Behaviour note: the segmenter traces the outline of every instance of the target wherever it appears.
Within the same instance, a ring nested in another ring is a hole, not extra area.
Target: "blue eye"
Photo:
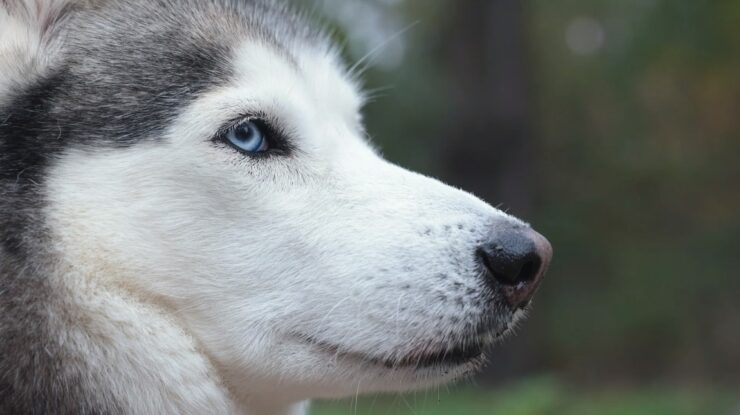
[[[269,150],[268,140],[262,127],[258,121],[250,120],[242,123],[230,129],[226,132],[224,137],[228,143],[240,150],[249,153],[260,153]]]

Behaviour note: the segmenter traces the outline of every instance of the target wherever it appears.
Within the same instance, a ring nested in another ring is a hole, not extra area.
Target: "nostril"
[[[528,304],[541,282],[551,257],[551,247],[545,238],[528,228],[523,230],[512,229],[506,232],[498,231],[494,241],[479,248],[476,253],[481,263],[486,270],[486,281],[496,292],[500,292],[511,306],[515,308],[523,308]]]
[[[489,249],[478,249],[478,255],[481,261],[489,273],[493,277],[502,285],[513,286],[533,281],[540,269],[541,261],[536,254],[528,254],[524,256],[517,255],[507,251],[501,246],[496,245]]]
[[[541,261],[538,257],[534,256],[535,257],[526,261],[523,265],[519,273],[514,280],[514,284],[525,282],[530,282],[534,280],[536,276],[539,271],[541,265]]]

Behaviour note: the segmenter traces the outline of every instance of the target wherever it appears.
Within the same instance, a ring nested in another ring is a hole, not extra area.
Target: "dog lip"
[[[389,369],[398,369],[409,368],[420,369],[434,367],[447,367],[458,366],[477,361],[481,361],[484,356],[484,345],[459,346],[432,352],[425,351],[409,353],[399,358],[394,359],[377,357],[363,352],[349,351],[341,346],[304,335],[295,335],[303,342],[317,347],[324,352],[336,355],[341,358],[348,358],[385,367]]]
[[[461,365],[481,357],[483,354],[483,348],[480,346],[473,346],[471,347],[461,347],[429,353],[428,352],[412,353],[400,359],[396,362],[383,362],[386,363],[392,363],[391,367],[396,367],[415,366],[419,368],[437,366],[454,366]]]

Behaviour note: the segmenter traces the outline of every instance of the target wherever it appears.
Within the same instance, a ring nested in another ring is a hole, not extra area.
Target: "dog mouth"
[[[381,364],[388,368],[426,368],[442,366],[460,366],[475,361],[484,359],[484,352],[483,347],[479,346],[459,346],[454,348],[432,352],[412,353],[397,360],[381,360],[375,364]]]
[[[377,366],[381,366],[387,369],[407,369],[416,370],[436,368],[449,368],[467,365],[475,366],[483,364],[485,360],[485,351],[508,332],[508,326],[499,332],[485,336],[482,340],[461,342],[457,345],[444,347],[421,347],[397,356],[385,357],[377,356],[370,353],[355,351],[343,346],[304,335],[296,335],[301,341],[318,349],[325,354],[331,355],[333,360],[342,359]]]

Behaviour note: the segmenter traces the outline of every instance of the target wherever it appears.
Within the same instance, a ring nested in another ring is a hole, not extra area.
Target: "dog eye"
[[[264,124],[259,120],[247,120],[231,128],[225,132],[223,137],[226,142],[240,151],[251,154],[261,153],[269,150],[269,145]]]

